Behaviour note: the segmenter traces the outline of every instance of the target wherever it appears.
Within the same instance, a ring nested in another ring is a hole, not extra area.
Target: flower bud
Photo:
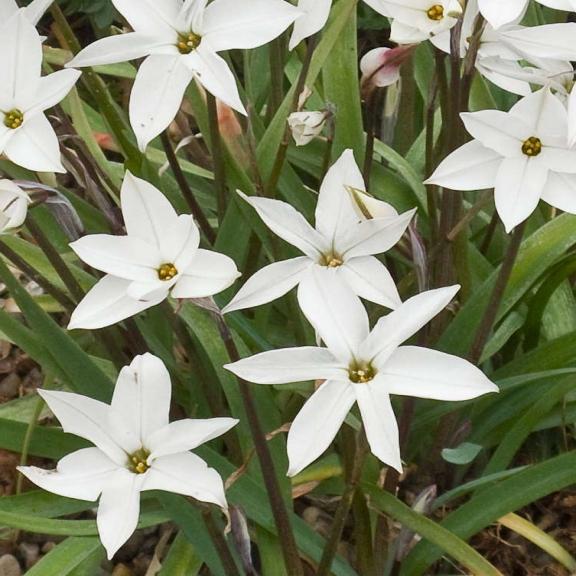
[[[0,233],[5,233],[21,226],[24,222],[26,217],[28,205],[30,200],[27,194],[11,181],[7,180],[0,180]]]
[[[321,133],[328,117],[327,111],[303,111],[301,112],[295,112],[290,115],[287,120],[294,140],[297,146],[304,146],[310,142]]]
[[[400,78],[400,67],[411,55],[417,45],[406,45],[393,48],[382,47],[374,49],[365,54],[361,60],[360,65],[362,74],[361,85],[362,91],[365,96],[371,92],[374,88],[380,88],[389,86],[397,82]]]

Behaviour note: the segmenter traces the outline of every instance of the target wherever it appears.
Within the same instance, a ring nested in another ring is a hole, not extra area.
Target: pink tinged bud
[[[360,68],[362,73],[361,86],[364,93],[369,92],[375,88],[380,88],[389,86],[397,82],[400,78],[400,68],[403,63],[408,60],[415,49],[417,45],[405,45],[392,48],[377,48],[370,51],[363,56],[360,63]]]

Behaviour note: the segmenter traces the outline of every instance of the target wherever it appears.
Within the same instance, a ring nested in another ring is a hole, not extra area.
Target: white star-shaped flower
[[[474,190],[494,188],[496,208],[508,232],[529,217],[536,208],[540,199],[564,211],[576,213],[576,151],[570,147],[568,139],[568,116],[566,108],[548,89],[544,88],[522,99],[508,112],[489,110],[461,115],[467,130],[475,138],[449,155],[438,167],[427,182],[456,190]]]
[[[414,214],[415,209],[400,215],[388,204],[370,200],[365,191],[364,181],[351,150],[347,150],[329,170],[321,186],[315,214],[316,224],[315,229],[290,205],[282,201],[259,197],[241,195],[243,199],[253,206],[267,226],[276,234],[303,252],[304,256],[273,263],[261,269],[249,279],[223,311],[229,312],[263,304],[277,299],[299,284],[314,269],[318,269],[327,282],[342,281],[348,284],[356,294],[368,300],[393,309],[401,303],[394,281],[386,268],[375,256],[391,249],[401,238]],[[358,202],[361,197],[381,213],[385,204],[386,216],[367,219],[363,214]],[[352,198],[357,193],[356,202]]]
[[[62,70],[46,76],[41,76],[42,56],[42,42],[34,26],[22,10],[16,13],[3,28],[0,37],[0,153],[16,164],[33,171],[48,172],[66,172],[61,163],[58,139],[44,112],[61,101],[75,84],[80,74],[77,70]]]
[[[170,423],[169,416],[171,393],[170,376],[161,360],[149,353],[135,358],[130,365],[123,368],[118,377],[111,405],[77,394],[59,391],[39,390],[40,394],[60,422],[65,432],[74,434],[96,445],[69,454],[59,461],[56,470],[46,470],[35,467],[22,467],[18,468],[30,481],[47,491],[67,497],[91,501],[99,499],[97,522],[100,538],[110,559],[136,529],[139,516],[141,491],[162,490],[176,493],[227,508],[223,483],[220,475],[200,458],[189,451],[231,429],[238,421],[231,418],[219,418],[200,420],[185,419]]]
[[[371,332],[366,311],[357,297],[343,283],[327,283],[322,275],[314,272],[302,281],[299,290],[300,305],[304,313],[325,343],[327,348],[313,347],[290,348],[265,352],[224,366],[243,379],[260,384],[280,384],[311,380],[325,380],[307,401],[292,423],[288,436],[289,476],[295,475],[319,457],[329,446],[352,407],[357,402],[372,453],[382,461],[398,470],[402,469],[397,425],[389,395],[397,395],[455,401],[466,400],[499,390],[480,370],[464,359],[430,349],[412,346],[401,346],[444,308],[458,291],[458,286],[428,291],[411,298],[380,320]]]
[[[30,203],[30,198],[24,191],[11,181],[7,180],[0,180],[0,233],[4,233],[19,228],[24,222],[27,214],[28,206]]]
[[[298,10],[283,0],[215,0],[207,5],[207,0],[113,0],[114,5],[130,24],[134,32],[108,37],[89,45],[76,56],[68,66],[81,67],[119,62],[146,57],[139,69],[131,95],[129,111],[131,124],[142,150],[171,123],[180,107],[185,90],[193,78],[197,79],[207,91],[237,111],[246,113],[239,95],[235,77],[226,61],[217,53],[232,49],[250,49],[266,44],[281,34],[301,14]]]
[[[232,259],[223,254],[199,248],[200,234],[191,215],[178,215],[166,197],[152,185],[127,172],[121,191],[121,206],[127,233],[126,237],[100,234],[87,236],[72,243],[71,247],[82,260],[92,267],[107,274],[94,287],[78,305],[71,318],[69,328],[81,328],[92,329],[111,325],[158,304],[170,295],[178,299],[207,297],[222,291],[231,285],[239,275],[238,271]]]

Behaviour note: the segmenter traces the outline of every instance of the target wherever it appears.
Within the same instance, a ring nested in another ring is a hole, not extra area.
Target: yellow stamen
[[[10,129],[16,129],[22,126],[24,120],[24,116],[23,112],[17,109],[13,109],[5,114],[4,125]]]
[[[146,449],[142,448],[129,456],[128,468],[132,472],[136,474],[143,474],[149,469],[149,465],[147,463],[147,459],[150,454]]]
[[[376,373],[374,369],[370,365],[366,366],[367,365],[360,366],[354,365],[349,368],[349,378],[353,383],[364,384],[369,382],[374,379]]]
[[[164,263],[159,267],[157,271],[159,279],[163,281],[168,281],[172,279],[177,276],[178,272],[177,268],[171,263]]]
[[[319,263],[320,265],[325,266],[329,268],[335,268],[340,267],[343,263],[343,259],[339,255],[332,253],[328,254],[324,254],[321,259]]]
[[[176,45],[180,53],[185,55],[190,53],[198,48],[201,42],[202,38],[201,36],[191,32],[189,33],[182,33],[178,35],[178,41]]]
[[[526,155],[530,157],[538,156],[542,150],[542,143],[540,139],[536,137],[532,136],[523,142],[522,148],[522,152]]]
[[[441,4],[436,4],[432,6],[427,10],[427,15],[429,19],[436,21],[441,21],[444,17],[444,8]]]

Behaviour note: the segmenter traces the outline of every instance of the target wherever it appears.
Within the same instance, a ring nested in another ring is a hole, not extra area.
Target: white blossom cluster
[[[292,423],[288,436],[289,476],[301,472],[327,449],[353,406],[357,403],[372,454],[391,467],[402,470],[398,428],[390,399],[394,395],[453,401],[467,400],[499,390],[480,370],[463,358],[405,343],[449,304],[459,290],[457,285],[426,291],[402,302],[393,277],[380,257],[401,241],[417,210],[399,213],[389,204],[369,196],[352,150],[346,150],[327,172],[318,192],[314,226],[286,201],[238,193],[272,232],[301,252],[299,256],[267,265],[248,278],[222,312],[228,313],[269,303],[296,288],[300,309],[318,335],[318,345],[267,351],[225,366],[229,371],[254,384],[275,385],[312,380],[318,385]],[[42,41],[35,27],[51,0],[36,0],[22,10],[11,0],[0,0],[0,153],[15,164],[36,172],[63,172],[58,137],[45,112],[63,100],[82,74],[78,68],[142,59],[130,97],[129,114],[131,126],[141,151],[172,123],[192,80],[240,114],[247,114],[234,73],[221,52],[263,46],[293,25],[290,47],[319,32],[329,19],[331,0],[299,0],[297,7],[283,0],[111,0],[133,31],[101,39],[80,51],[64,70],[42,75]],[[494,189],[496,209],[508,232],[529,217],[541,199],[559,209],[576,214],[576,101],[571,60],[576,60],[576,24],[567,23],[528,27],[520,25],[529,0],[469,0],[464,11],[459,0],[365,0],[369,6],[391,21],[391,40],[401,45],[368,53],[361,63],[363,82],[382,87],[399,81],[399,68],[419,42],[430,41],[439,49],[450,53],[451,30],[461,21],[459,57],[466,59],[473,34],[480,33],[475,69],[488,80],[521,98],[508,112],[490,109],[461,115],[472,140],[444,159],[426,182],[454,190]],[[98,530],[110,558],[137,527],[140,491],[164,489],[227,508],[223,483],[218,473],[189,451],[229,430],[237,422],[230,418],[168,421],[172,384],[161,360],[146,353],[121,370],[110,405],[69,392],[40,392],[65,429],[95,444],[64,457],[53,472],[27,466],[20,470],[39,487],[63,495],[98,502]],[[192,216],[178,214],[161,190],[126,171],[120,199],[126,235],[87,235],[70,245],[80,260],[104,274],[72,314],[68,329],[97,329],[116,324],[166,300],[212,297],[230,287],[240,275],[231,257],[200,247],[200,232]],[[15,183],[0,179],[0,231],[15,230],[23,224],[30,199]],[[289,121],[297,143],[305,146],[321,134],[329,115],[299,110]],[[390,310],[371,329],[363,299]],[[567,11],[576,10],[575,0],[539,0],[546,6]]]

